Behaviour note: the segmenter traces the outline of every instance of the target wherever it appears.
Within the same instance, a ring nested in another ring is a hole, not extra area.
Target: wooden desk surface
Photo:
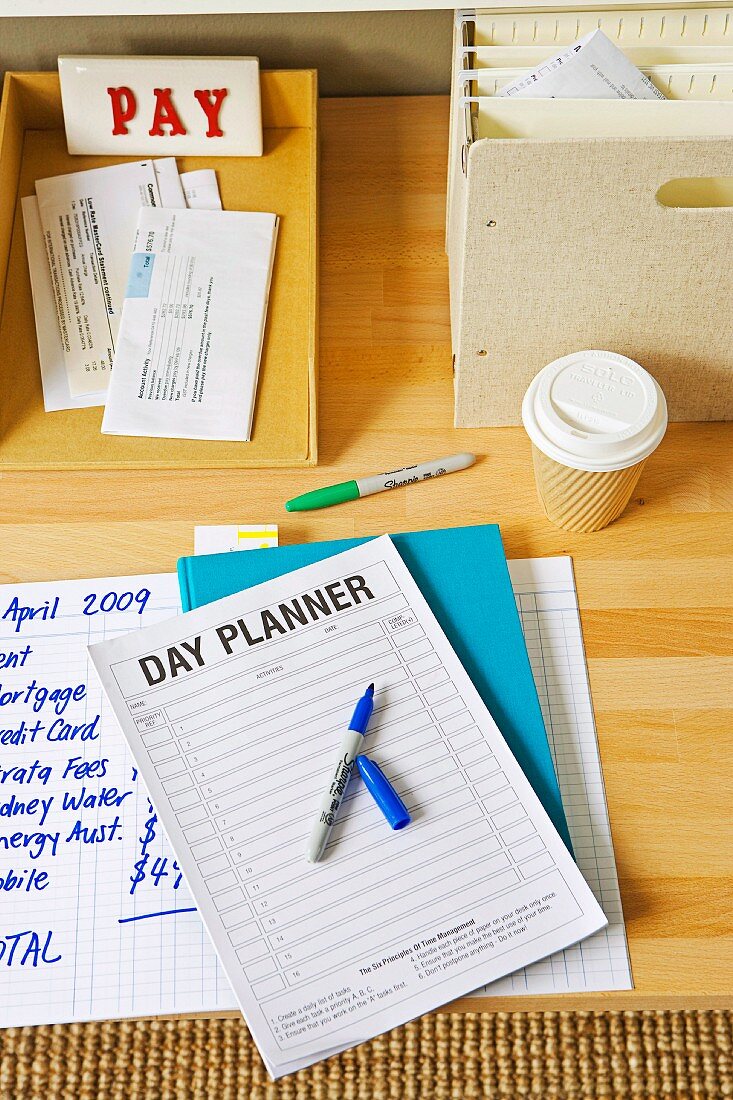
[[[619,522],[599,534],[575,535],[557,530],[544,519],[535,494],[528,441],[521,429],[453,430],[452,387],[446,262],[443,250],[448,104],[443,98],[332,101],[322,102],[320,467],[305,471],[14,474],[0,476],[0,578],[3,582],[172,570],[179,554],[191,552],[194,523],[279,522],[283,542],[499,521],[508,557],[569,553],[573,556],[635,983],[634,993],[458,1002],[458,1007],[709,1007],[731,1003],[733,969],[733,424],[674,425],[642,476],[632,504]],[[461,450],[476,451],[482,460],[468,472],[324,511],[289,516],[282,503],[301,490]]]

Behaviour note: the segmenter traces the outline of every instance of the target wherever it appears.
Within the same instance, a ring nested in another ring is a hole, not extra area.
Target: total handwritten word
[[[38,967],[39,963],[46,964],[52,964],[61,960],[62,956],[58,954],[53,956],[51,952],[52,931],[41,933],[31,930],[14,933],[5,933],[0,939],[0,964],[10,967],[14,965],[24,966],[29,963],[33,968]]]

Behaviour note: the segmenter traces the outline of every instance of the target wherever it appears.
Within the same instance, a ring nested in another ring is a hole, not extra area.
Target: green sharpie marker
[[[286,510],[290,512],[311,510],[327,507],[402,486],[428,480],[470,467],[475,461],[475,454],[464,452],[432,461],[399,469],[395,471],[364,477],[318,489],[296,497],[286,502]]]

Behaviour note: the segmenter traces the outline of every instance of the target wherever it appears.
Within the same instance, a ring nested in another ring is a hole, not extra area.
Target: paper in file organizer
[[[728,282],[730,180],[731,103],[724,79],[714,81],[705,73],[672,73],[667,102],[563,100],[501,103],[494,96],[475,100],[474,46],[484,66],[492,51],[543,50],[544,57],[598,27],[637,64],[729,65],[733,36],[732,6],[692,6],[538,9],[518,1],[511,10],[460,13],[456,24],[446,234],[450,270],[452,346],[455,359],[455,423],[459,426],[517,424],[522,394],[538,366],[600,337],[646,365],[666,391],[671,421],[726,419],[730,402]],[[604,263],[583,271],[576,257],[585,238],[603,223]],[[516,288],[485,274],[505,267],[509,256],[509,270],[522,273]],[[503,323],[488,330],[485,318],[501,315]],[[492,233],[486,233],[485,207],[491,206]],[[496,185],[505,176],[518,185],[509,189]],[[641,328],[634,320],[643,314],[651,323]],[[707,316],[722,318],[722,326],[708,323]],[[708,209],[669,212],[664,207]],[[644,239],[642,251],[632,243]]]
[[[504,96],[574,98],[599,98],[664,99],[663,95],[652,83],[600,29],[596,29],[577,42],[564,47],[558,52],[546,58],[534,69],[509,81],[497,94]]]
[[[90,647],[92,658],[248,1023],[272,1076],[280,1076],[354,1045],[599,930],[606,920],[387,535],[361,546],[138,633]],[[367,680],[377,683],[377,708],[368,737],[369,747],[406,798],[414,819],[408,830],[392,835],[363,788],[354,784],[321,864],[306,864],[304,846],[349,710]],[[527,820],[533,824],[533,836],[515,839],[516,826]]]
[[[664,8],[617,8],[555,11],[521,8],[510,13],[485,10],[459,13],[456,66],[458,95],[464,104],[476,103],[476,97],[495,96],[503,83],[515,79],[547,58],[551,51],[559,51],[599,29],[641,70],[669,100],[728,100],[733,97],[733,7],[681,7]],[[650,115],[656,129],[649,131],[646,112],[623,116],[621,135],[604,128],[596,136],[643,136],[648,133],[667,135],[692,133],[715,136],[725,130],[719,120],[709,121],[704,109],[695,113],[675,112],[675,121],[659,130],[659,115]],[[478,136],[499,136],[479,107]],[[590,113],[581,105],[571,109],[569,118],[587,118],[590,130]],[[476,136],[471,128],[469,112],[466,116],[466,139],[470,142]],[[523,127],[515,136],[538,136],[532,128]],[[495,70],[503,66],[510,71],[498,82]],[[461,28],[470,26],[472,40],[469,45]],[[586,136],[582,121],[577,131],[567,136]]]

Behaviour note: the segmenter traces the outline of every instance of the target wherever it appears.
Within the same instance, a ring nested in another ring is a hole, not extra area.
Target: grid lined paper
[[[234,1008],[235,1002],[171,850],[89,660],[87,646],[174,616],[181,611],[175,574],[0,586],[0,914],[0,965],[3,975],[0,1027]]]
[[[13,932],[36,929],[41,951],[49,928],[55,933],[45,955],[64,954],[57,964],[33,966],[32,950],[25,964],[7,968],[1,1024],[42,1023],[235,1008],[236,1002],[184,883],[179,880],[175,860],[140,781],[131,782],[132,760],[88,662],[86,646],[172,616],[180,610],[175,575],[134,578],[0,587],[3,614],[17,597],[19,604],[38,607],[59,595],[61,602],[55,619],[27,621],[19,632],[10,614],[1,622],[0,651],[6,655],[30,645],[33,651],[22,668],[2,668],[2,692],[26,686],[33,677],[48,687],[86,682],[89,691],[82,705],[70,705],[61,717],[75,725],[100,714],[99,736],[96,740],[15,745],[6,733],[0,763],[7,771],[39,761],[55,768],[48,785],[17,781],[8,773],[2,785],[2,801],[55,796],[42,829],[39,815],[4,817],[3,833],[65,830],[67,836],[78,817],[85,829],[115,820],[116,807],[58,811],[64,795],[114,786],[128,794],[119,809],[123,839],[112,844],[61,844],[57,859],[28,859],[28,849],[0,851],[6,966]],[[632,984],[570,558],[511,561],[510,570],[579,867],[609,919],[608,929],[577,946],[491,985],[491,995],[632,988]],[[143,585],[152,592],[141,616],[134,609],[101,611],[98,603],[108,591],[138,590]],[[84,762],[108,758],[106,777],[59,781],[68,760],[77,755]],[[0,727],[5,732],[47,717],[28,706],[5,704]],[[34,870],[52,872],[49,887],[41,892],[9,889],[10,877]],[[18,964],[31,945],[29,937],[19,941],[13,961]],[[99,599],[91,608],[87,596],[95,591]]]
[[[485,987],[481,992],[491,996],[633,989],[629,956],[596,734],[571,557],[510,560],[508,565],[561,792],[576,861],[608,919],[608,926],[585,941]]]

